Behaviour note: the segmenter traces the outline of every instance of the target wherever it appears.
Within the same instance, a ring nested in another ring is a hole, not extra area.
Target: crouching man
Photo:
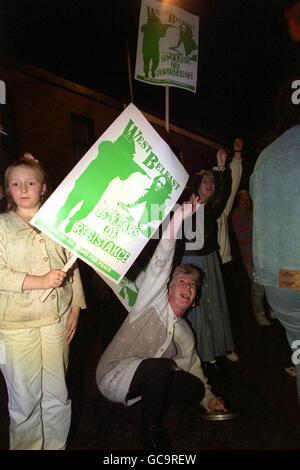
[[[184,219],[191,216],[197,209],[198,199],[194,198],[181,206],[176,210],[148,266],[136,303],[112,341],[104,352],[97,367],[96,380],[100,391],[107,399],[129,406],[141,399],[141,438],[144,448],[151,450],[165,450],[170,449],[166,431],[162,428],[161,421],[170,404],[183,403],[189,404],[196,403],[211,411],[220,410],[227,411],[222,400],[214,396],[203,373],[200,360],[195,347],[193,332],[182,316],[192,305],[200,284],[200,273],[194,265],[178,265],[170,282],[170,276],[173,260],[177,233]]]

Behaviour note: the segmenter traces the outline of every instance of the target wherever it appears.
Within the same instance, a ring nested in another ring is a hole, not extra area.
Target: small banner
[[[31,223],[116,284],[120,282],[150,238],[170,212],[180,196],[188,179],[188,174],[170,148],[149,123],[143,115],[134,105],[130,104],[88,151],[40,209],[31,221]]]
[[[169,3],[158,2],[154,0],[142,0],[141,5],[136,60],[135,79],[145,82],[157,85],[168,85],[185,89],[196,92],[197,84],[198,50],[199,22],[198,16],[193,15]]]

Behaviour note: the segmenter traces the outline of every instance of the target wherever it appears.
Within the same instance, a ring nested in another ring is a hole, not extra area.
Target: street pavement
[[[296,379],[285,372],[285,368],[291,365],[291,354],[284,331],[278,320],[271,320],[271,327],[259,326],[251,314],[251,305],[248,285],[244,281],[233,287],[234,291],[230,303],[233,329],[237,351],[240,357],[239,363],[222,362],[222,395],[229,408],[240,412],[240,417],[232,420],[216,421],[206,421],[202,419],[203,411],[200,406],[187,407],[183,402],[181,408],[170,407],[163,424],[168,430],[174,451],[279,451],[294,451],[300,449],[300,408],[297,401],[296,390]],[[128,451],[135,452],[142,449],[139,439],[138,431],[140,404],[129,407],[108,402],[98,391],[95,381],[95,370],[101,354],[125,318],[126,312],[114,296],[106,292],[105,299],[92,294],[86,311],[82,311],[76,335],[71,345],[68,375],[68,385],[73,408],[72,422],[67,449],[71,451]],[[8,450],[8,431],[7,396],[4,380],[0,373],[0,450]]]

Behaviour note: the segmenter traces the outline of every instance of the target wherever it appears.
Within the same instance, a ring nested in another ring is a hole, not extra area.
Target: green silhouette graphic
[[[98,156],[94,159],[77,179],[63,206],[59,209],[54,225],[57,229],[62,222],[66,219],[72,210],[82,200],[82,204],[77,212],[70,218],[65,230],[66,233],[70,232],[75,222],[83,219],[90,214],[97,204],[111,181],[117,177],[123,181],[127,179],[134,173],[138,172],[149,177],[146,173],[133,159],[135,152],[135,143],[131,140],[127,140],[122,134],[115,142],[107,141],[102,141],[98,148]]]
[[[178,42],[176,46],[170,47],[170,49],[175,50],[177,50],[180,46],[182,43],[184,46],[185,56],[188,57],[191,53],[193,51],[197,49],[197,45],[194,40],[193,37],[192,27],[191,26],[186,24],[182,24],[179,28],[179,38]],[[191,59],[196,60],[196,56],[193,56]]]
[[[119,294],[128,304],[131,307],[135,304],[139,290],[139,289],[134,281],[134,285],[136,289],[136,291],[133,290],[127,286],[123,286]]]
[[[151,70],[153,79],[155,77],[155,73],[159,63],[160,54],[159,49],[159,42],[161,37],[165,37],[167,32],[168,28],[174,26],[167,24],[162,24],[156,13],[152,13],[148,7],[148,20],[147,24],[142,25],[141,30],[144,33],[142,49],[144,68],[145,77],[148,78],[149,72],[150,63],[152,60],[152,66]]]
[[[172,186],[169,180],[164,176],[159,175],[153,179],[153,181],[150,187],[146,189],[146,193],[133,203],[127,205],[121,202],[117,204],[129,214],[129,219],[133,221],[134,219],[132,218],[128,209],[135,207],[145,202],[146,203],[142,214],[137,224],[138,227],[146,237],[150,237],[155,228],[148,226],[154,221],[163,220],[166,208],[165,203],[167,199],[171,199],[170,195],[172,191]],[[141,226],[149,225],[144,229],[141,230]]]

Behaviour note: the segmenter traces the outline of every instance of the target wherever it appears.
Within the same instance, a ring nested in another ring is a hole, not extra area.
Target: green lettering
[[[150,169],[152,169],[154,168],[154,164],[159,161],[158,157],[152,152],[150,154],[143,163],[146,166]]]
[[[127,140],[132,140],[134,139],[134,135],[137,129],[137,126],[134,126],[129,132],[130,127],[134,124],[132,120],[133,119],[129,119],[129,121],[123,132],[123,136],[126,137]]]
[[[141,144],[144,140],[143,136],[141,134],[136,140],[137,143]]]
[[[157,171],[161,172],[165,169],[164,168],[161,163],[158,163],[156,166]]]

